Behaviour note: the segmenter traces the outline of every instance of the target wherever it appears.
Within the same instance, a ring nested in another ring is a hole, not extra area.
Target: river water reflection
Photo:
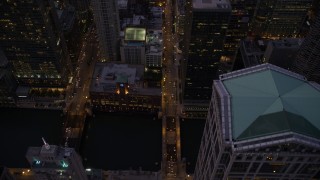
[[[94,117],[88,118],[85,132],[86,136],[84,138],[83,145],[81,150],[84,163],[87,168],[99,168],[109,170],[126,170],[130,169],[137,170],[140,168],[143,170],[156,171],[160,170],[161,154],[162,147],[161,140],[161,120],[158,120],[155,115],[132,114],[108,113],[96,112]]]
[[[117,113],[95,112],[93,117],[88,117],[85,125],[80,151],[84,164],[85,168],[97,168],[107,170],[126,170],[131,169],[136,170],[140,169],[148,171],[159,171],[161,167],[162,149],[161,121],[155,115],[137,114],[123,114]],[[1,143],[0,156],[0,165],[9,167],[22,168],[29,168],[25,155],[29,146],[42,146],[42,142],[41,137],[44,137],[49,144],[64,145],[62,140],[63,122],[64,116],[61,110],[20,109],[14,108],[0,108],[1,117],[0,124],[0,139]],[[186,157],[187,163],[187,171],[192,173],[194,168],[203,130],[204,120],[186,120],[181,122],[182,157]]]

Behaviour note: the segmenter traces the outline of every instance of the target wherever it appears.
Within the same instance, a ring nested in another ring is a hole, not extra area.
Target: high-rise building
[[[175,20],[174,25],[175,30],[177,33],[178,34],[183,36],[185,30],[184,28],[186,19],[185,14],[186,16],[186,7],[187,1],[183,0],[177,0],[175,3],[174,11],[176,18],[173,20]]]
[[[161,87],[161,81],[163,77],[162,59],[163,52],[163,48],[162,41],[163,43],[162,36],[162,30],[156,30],[152,29],[152,30],[147,31],[146,43],[145,58],[145,78],[147,79],[149,88],[150,87]]]
[[[78,12],[73,6],[68,4],[62,5],[55,3],[56,10],[58,15],[58,17],[65,39],[67,46],[71,64],[72,64],[72,71],[74,71],[75,70],[77,65],[78,59],[82,45],[82,40],[81,35],[83,31],[82,21],[79,21],[78,18],[77,14]]]
[[[15,107],[16,96],[15,95],[15,91],[17,87],[17,83],[11,72],[7,69],[0,68],[0,107]]]
[[[184,91],[184,100],[204,100],[209,102],[211,95],[211,91],[212,81],[215,77],[219,66],[219,63],[223,48],[224,40],[229,19],[231,12],[231,6],[229,0],[214,0],[210,1],[198,0],[193,0],[192,19],[191,34],[189,44],[188,56],[186,68],[186,73]]]
[[[54,145],[49,145],[43,138],[44,144],[42,147],[29,147],[26,154],[26,157],[29,163],[34,174],[35,180],[67,179],[86,180],[88,179],[80,157],[73,148],[61,147]]]
[[[141,27],[127,27],[125,30],[125,36],[124,40],[121,45],[120,49],[121,61],[127,64],[145,64],[145,51],[146,33],[146,29]]]
[[[263,57],[263,62],[272,64],[280,67],[285,69],[289,69],[290,71],[290,68],[303,40],[304,39],[296,38],[283,38],[285,39],[277,40],[273,40],[269,41]]]
[[[65,0],[64,4],[67,6],[71,5],[72,6],[75,8],[77,17],[76,18],[77,21],[76,24],[79,25],[78,30],[82,32],[83,33],[87,32],[87,31],[92,23],[92,12],[90,9],[90,0]],[[61,3],[61,0],[60,1]]]
[[[320,103],[320,85],[313,82],[308,82],[304,77],[289,71],[270,64],[263,64],[221,75],[219,80],[214,80],[212,97],[198,155],[194,176],[194,180],[221,179],[226,180],[253,179],[320,179],[320,124],[318,118],[320,115],[319,109]]]
[[[95,72],[93,73],[93,77],[96,81],[92,81],[90,88],[90,96],[93,107],[99,109],[100,111],[115,112],[146,112],[150,113],[159,111],[161,104],[161,89],[159,86],[153,85],[153,78],[149,78],[144,65],[121,64],[109,63],[97,63],[95,66]]]
[[[124,63],[129,64],[140,64],[140,65],[145,63],[145,48],[144,43],[141,43],[133,45],[129,43],[126,44],[120,47],[121,58]]]
[[[88,14],[90,2],[90,0],[65,0],[68,2],[65,4],[69,4],[73,6],[74,6],[78,14],[78,19],[82,20],[86,20],[88,18]]]
[[[14,74],[21,84],[35,86],[63,86],[67,79],[70,68],[68,53],[62,31],[59,24],[57,14],[55,10],[53,0],[48,0],[40,1],[36,0],[22,1],[15,0],[11,1],[0,1],[0,45],[13,69]]]
[[[320,13],[318,13],[317,17],[314,22],[311,28],[309,33],[301,45],[301,47],[296,58],[293,63],[292,69],[293,71],[303,75],[309,80],[311,81],[315,81],[320,84]]]
[[[156,67],[162,68],[162,52],[163,48],[162,41],[162,31],[160,30],[150,30],[147,32],[146,45],[146,49],[145,66],[149,68]]]
[[[313,0],[285,0],[287,1],[279,0],[261,0],[257,2],[256,12],[255,12],[252,27],[252,34],[253,36],[257,35],[266,38],[277,39],[283,37],[297,37],[307,16],[308,9],[310,10]]]
[[[14,107],[16,98],[15,97],[15,91],[17,86],[17,82],[13,75],[9,66],[8,65],[8,61],[0,47],[0,107],[5,107],[9,106],[10,107]]]
[[[240,47],[237,53],[237,55],[233,66],[233,70],[237,70],[257,65],[264,63],[269,63],[280,67],[286,69],[290,70],[292,64],[302,43],[303,39],[299,38],[282,38],[284,39],[274,40],[267,39],[261,40],[263,39],[257,40],[242,40],[240,43]]]
[[[261,64],[263,63],[263,58],[268,42],[267,40],[241,40],[240,42],[240,46],[238,49],[235,60],[233,64],[233,71]]]
[[[119,52],[120,34],[119,16],[117,2],[116,0],[105,1],[97,0],[91,0],[93,11],[95,24],[97,28],[97,32],[99,41],[100,50],[102,61],[119,61],[120,59]]]
[[[235,58],[236,52],[238,48],[240,45],[240,41],[245,38],[247,37],[249,29],[257,2],[256,0],[245,0],[247,1],[239,0],[232,0],[230,1],[232,8],[232,10],[226,33],[224,45],[223,54],[221,57],[221,64],[222,62],[220,69],[224,72],[230,71]]]

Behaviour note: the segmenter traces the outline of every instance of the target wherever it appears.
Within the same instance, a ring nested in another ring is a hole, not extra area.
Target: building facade
[[[318,122],[319,113],[318,108],[320,104],[320,85],[315,83],[309,82],[302,76],[270,64],[263,64],[221,75],[219,80],[215,80],[213,86],[213,92],[195,169],[194,180],[221,179],[225,180],[256,179],[320,179],[320,125]]]
[[[307,17],[308,10],[310,10],[313,0],[285,0],[287,1],[279,0],[261,0],[257,2],[256,10],[252,24],[252,36],[260,36],[266,38],[277,39],[283,37],[297,37],[299,34],[301,29],[304,22]]]
[[[121,59],[122,59],[124,63],[129,64],[144,64],[145,62],[145,48],[144,44],[138,44],[140,45],[135,44],[135,45],[128,43],[125,45],[120,47]]]
[[[223,54],[221,57],[221,65],[220,70],[224,72],[229,72],[234,61],[237,49],[239,48],[241,40],[246,38],[250,29],[250,25],[252,21],[255,9],[257,2],[256,0],[249,0],[245,1],[239,0],[232,0],[230,1],[232,8],[232,10],[226,33],[226,35],[223,50]]]
[[[8,69],[4,69],[0,68],[0,107],[15,107],[16,99],[15,91],[17,87],[17,83],[16,80],[12,74]]]
[[[8,61],[0,47],[0,107],[15,107],[16,98],[15,94],[15,90],[16,90],[18,84],[17,81],[12,73],[10,68],[8,65]]]
[[[0,1],[0,45],[13,69],[14,74],[20,84],[35,86],[64,86],[67,80],[71,65],[69,61],[68,53],[65,41],[58,20],[57,14],[55,10],[53,1],[51,0],[40,1],[36,0],[32,0],[28,1]]]
[[[99,41],[100,50],[102,61],[108,61],[106,62],[115,61],[119,61],[120,59],[119,50],[120,36],[119,31],[120,33],[119,16],[117,1],[115,0],[106,1],[96,0],[92,0],[91,2],[93,11],[94,19],[97,29],[97,33]]]
[[[90,0],[66,0],[67,3],[65,4],[69,4],[75,7],[78,15],[78,19],[82,21],[87,21],[88,19],[89,10]]]
[[[163,46],[162,41],[162,30],[156,30],[152,29],[147,31],[146,42],[146,47],[145,62],[145,66],[149,68],[156,67],[162,67],[162,52]]]
[[[301,47],[296,58],[293,63],[292,68],[293,71],[303,75],[309,80],[311,81],[315,81],[320,84],[320,13],[318,13],[317,17],[314,22],[314,23],[311,28],[309,33],[301,45]]]
[[[145,52],[146,34],[146,30],[145,28],[137,27],[126,27],[125,30],[125,37],[123,41],[122,42],[120,49],[121,61],[126,64],[135,64],[144,65],[145,63]]]
[[[95,69],[92,82],[90,88],[90,95],[92,107],[97,110],[111,112],[133,112],[152,113],[156,113],[160,110],[161,106],[161,87],[148,87],[148,84],[145,80],[144,73],[144,65],[115,64],[113,63],[97,63]]]
[[[26,154],[26,157],[30,165],[36,180],[41,180],[62,179],[69,179],[86,180],[88,179],[80,157],[73,148],[61,147],[54,145],[49,145],[44,140],[44,145],[41,147],[29,147]]]
[[[147,49],[146,58],[146,66],[151,67],[161,67],[162,53],[161,51],[157,51],[159,50],[152,47],[149,48],[151,49]]]
[[[263,58],[263,62],[269,63],[281,67],[285,69],[290,69],[300,47],[303,40],[304,39],[296,38],[286,38],[279,40],[269,41]]]
[[[264,55],[268,42],[267,40],[254,40],[256,41],[248,40],[243,40],[241,41],[240,42],[240,46],[237,52],[235,61],[234,62],[233,67],[233,71],[261,64],[263,63],[263,59]]]
[[[205,100],[209,102],[211,94],[211,89],[212,81],[215,77],[218,69],[220,58],[223,48],[224,39],[231,11],[231,6],[229,1],[217,1],[206,2],[198,0],[194,0],[193,2],[191,34],[189,45],[187,65],[186,68],[186,73],[184,95],[184,100]]]

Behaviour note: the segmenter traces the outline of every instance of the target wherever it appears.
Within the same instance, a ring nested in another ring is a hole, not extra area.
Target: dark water
[[[131,169],[138,170],[141,166],[142,170],[156,171],[160,170],[162,149],[161,120],[154,120],[154,115],[128,114],[115,114],[96,112],[94,117],[87,118],[87,122],[83,137],[82,148],[81,146],[80,153],[83,158],[85,168],[100,168],[106,170],[126,170]],[[38,147],[43,145],[41,137],[44,137],[49,144],[61,145],[62,136],[63,118],[62,111],[55,110],[17,109],[15,108],[0,108],[0,166],[23,168],[30,167],[25,157],[28,147],[33,146]],[[204,124],[204,120],[185,120],[181,122],[181,133],[182,157],[185,157],[187,162],[187,172],[192,173],[194,169],[202,135]]]
[[[5,108],[0,108],[0,143],[1,141],[0,150],[0,166],[12,167],[21,168],[25,168],[30,167],[25,157],[25,155],[29,146],[33,146],[38,147],[43,145],[41,137],[44,137],[49,144],[58,144],[61,142],[62,120],[62,112],[57,110],[45,110],[27,109]]]
[[[90,118],[87,127],[87,139],[85,136],[84,146],[81,153],[84,160],[84,163],[87,168],[99,168],[109,170],[126,170],[130,169],[137,170],[141,167],[142,170],[155,171],[160,170],[162,145],[161,142],[162,137],[161,132],[161,121],[151,115],[145,115],[101,113],[97,112],[94,118]]]

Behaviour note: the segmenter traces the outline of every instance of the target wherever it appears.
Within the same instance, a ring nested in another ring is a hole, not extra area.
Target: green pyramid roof
[[[247,139],[265,135],[273,134],[287,131],[291,131],[318,138],[320,139],[320,91],[316,89],[307,82],[289,75],[276,71],[271,68],[261,71],[248,73],[240,76],[223,80],[223,83],[231,96],[232,124],[232,134],[234,139]]]
[[[320,139],[320,132],[318,128],[317,128],[307,120],[303,117],[286,111],[282,111],[278,112],[265,115],[259,116],[237,139],[241,139],[249,137],[258,137],[262,135],[274,134],[276,132],[280,133],[281,132],[285,132],[290,131],[302,134],[309,136],[315,137]]]

